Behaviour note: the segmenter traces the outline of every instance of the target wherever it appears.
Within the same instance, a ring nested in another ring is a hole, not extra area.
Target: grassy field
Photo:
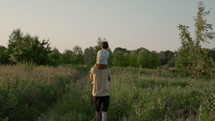
[[[156,120],[173,121],[177,120],[182,121],[186,120],[189,121],[211,121],[215,120],[215,78],[205,78],[194,80],[194,79],[177,76],[174,71],[162,69],[153,69],[127,68],[111,67],[112,72],[111,93],[110,105],[108,115],[108,121],[154,121]],[[92,89],[89,78],[89,67],[50,67],[26,65],[21,65],[17,66],[0,66],[0,120],[7,121],[90,121],[94,120],[95,111],[92,106],[91,88]]]

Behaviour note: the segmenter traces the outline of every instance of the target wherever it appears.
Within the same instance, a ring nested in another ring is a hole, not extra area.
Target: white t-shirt
[[[106,49],[102,49],[98,51],[96,61],[97,64],[103,64],[107,65],[108,63],[108,58],[110,54],[108,50]]]
[[[92,95],[95,96],[109,96],[109,93],[110,83],[108,79],[109,76],[111,76],[111,73],[109,68],[105,69],[99,69],[92,67],[90,71],[91,74],[92,72],[93,76],[93,80],[92,85],[93,83]]]

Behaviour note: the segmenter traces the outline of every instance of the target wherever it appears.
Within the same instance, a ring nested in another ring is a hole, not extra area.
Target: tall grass
[[[214,120],[215,116],[215,83],[214,79],[210,79],[206,80],[202,79],[196,80],[189,78],[180,78],[179,76],[175,75],[171,72],[169,72],[169,77],[166,70],[152,70],[140,69],[137,73],[135,69],[116,68],[112,68],[113,74],[113,81],[111,86],[112,92],[111,94],[112,98],[112,103],[110,113],[113,115],[109,117],[112,120],[134,121],[135,120],[139,121],[152,120],[201,120],[205,119],[210,120]]]
[[[108,115],[108,121],[146,121],[163,120],[167,121],[176,120],[194,120],[198,121],[207,120],[214,120],[215,106],[215,101],[214,97],[215,91],[215,83],[213,79],[204,80],[204,79],[195,80],[190,78],[182,78],[176,75],[172,71],[168,72],[168,70],[156,70],[128,68],[124,68],[112,67],[112,73],[111,92],[110,105]],[[50,110],[50,112],[45,115],[43,119],[46,119],[46,121],[56,121],[60,120],[71,121],[71,120],[90,121],[94,119],[95,110],[93,108],[91,102],[91,86],[88,77],[88,73],[87,76],[82,78],[75,84],[75,88],[71,89],[68,94],[57,103],[56,107]]]
[[[190,121],[215,120],[215,82],[213,78],[204,78],[195,80],[191,78],[181,77],[175,74],[174,70],[154,69],[126,68],[112,67],[112,76],[110,97],[110,105],[108,113],[108,121],[147,121],[162,120],[166,121],[185,120]],[[95,111],[92,105],[92,99],[91,92],[92,86],[89,79],[89,67],[79,67],[75,70],[67,67],[61,67],[55,68],[51,67],[7,66],[2,66],[0,69],[0,87],[1,91],[0,98],[1,104],[0,108],[1,110],[0,114],[1,120],[13,120],[22,121],[26,120],[49,121],[94,121]]]
[[[20,65],[18,66],[0,66],[0,120],[21,121],[28,121],[37,119],[42,113],[47,111],[53,104],[55,104],[58,99],[62,97],[66,90],[66,86],[73,81],[76,77],[77,73],[74,69],[68,68],[63,68],[59,67],[59,68],[40,66],[35,67],[35,66]]]

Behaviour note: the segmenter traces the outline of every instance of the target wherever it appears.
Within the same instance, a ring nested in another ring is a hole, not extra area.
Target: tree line
[[[37,65],[44,65],[57,66],[63,64],[72,64],[77,65],[86,64],[93,65],[96,61],[96,55],[100,48],[100,43],[106,39],[99,37],[95,46],[88,47],[83,50],[80,46],[77,45],[71,49],[67,49],[62,53],[56,48],[51,48],[50,45],[49,40],[39,40],[39,36],[32,36],[29,34],[23,34],[20,29],[16,29],[10,34],[8,42],[8,47],[0,46],[0,64],[12,64],[27,63],[31,63]],[[111,66],[130,67],[154,68],[156,68],[160,66],[173,67],[176,65],[177,55],[179,54],[178,51],[172,51],[168,50],[159,52],[149,50],[145,48],[139,48],[135,50],[130,50],[121,47],[117,47],[112,51],[109,49],[111,55],[109,59],[109,63]],[[208,49],[214,61],[215,58],[215,49]]]
[[[178,28],[180,32],[179,36],[181,40],[181,46],[177,51],[173,52],[169,50],[158,52],[149,50],[145,48],[139,48],[135,50],[127,50],[126,48],[118,47],[113,50],[114,51],[109,50],[111,55],[109,61],[109,65],[113,66],[128,67],[155,68],[163,66],[168,67],[176,67],[182,74],[189,75],[196,77],[203,74],[211,74],[215,64],[215,48],[211,49],[203,48],[201,44],[207,43],[214,38],[214,34],[215,34],[212,30],[212,24],[208,24],[205,17],[210,14],[210,11],[205,11],[205,7],[201,1],[198,6],[198,11],[196,17],[194,18],[195,26],[195,37],[191,37],[189,30],[188,32],[189,27],[185,25],[179,25]],[[96,61],[96,55],[100,47],[100,43],[106,39],[104,38],[98,38],[97,45],[86,48],[84,50],[79,46],[77,45],[71,49],[67,49],[62,53],[56,48],[51,48],[50,45],[49,40],[39,40],[39,36],[32,36],[29,34],[23,34],[20,29],[15,29],[9,36],[8,47],[0,46],[0,64],[8,64],[31,63],[37,65],[45,65],[56,66],[64,64],[73,64],[77,65],[84,64],[93,65]]]
[[[32,36],[29,34],[23,34],[20,29],[15,29],[9,36],[8,47],[0,46],[0,64],[12,64],[27,63],[31,63],[37,65],[44,65],[57,66],[63,64],[70,64],[79,65],[84,64],[93,65],[96,61],[96,55],[100,48],[100,43],[106,39],[99,37],[95,46],[88,47],[83,50],[80,46],[77,45],[71,49],[67,49],[62,53],[56,48],[51,48],[50,45],[49,40],[39,40],[39,36]],[[128,50],[124,48],[118,47],[112,51],[109,49],[111,55],[109,59],[109,64],[112,66],[131,67],[154,68],[163,65],[174,66],[174,62],[173,60],[175,57],[175,52],[169,51],[169,50],[158,53],[155,51],[151,51],[145,48],[141,48],[134,50]]]

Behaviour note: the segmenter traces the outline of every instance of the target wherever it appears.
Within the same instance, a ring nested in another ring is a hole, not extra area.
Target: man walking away
[[[110,97],[109,92],[109,84],[111,80],[111,75],[110,70],[109,68],[99,69],[94,66],[94,67],[91,68],[90,73],[90,80],[92,80],[93,88],[92,92],[93,98],[93,102],[94,106],[96,109],[96,121],[107,121],[107,113],[109,105],[109,101]]]

